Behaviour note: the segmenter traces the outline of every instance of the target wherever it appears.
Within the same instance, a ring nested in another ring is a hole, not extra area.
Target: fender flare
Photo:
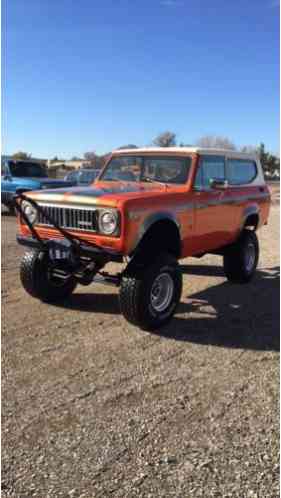
[[[154,213],[148,216],[140,226],[138,232],[138,234],[136,238],[135,243],[131,250],[131,253],[133,253],[150,228],[158,222],[161,221],[168,221],[173,223],[177,229],[179,234],[179,238],[181,239],[180,234],[180,228],[181,230],[180,224],[176,217],[173,213],[169,212],[162,211],[160,212]]]
[[[257,215],[258,219],[258,221],[257,228],[258,228],[260,221],[260,210],[258,204],[252,204],[254,205],[247,206],[244,210],[242,216],[241,227],[241,231],[242,231],[248,217],[252,215]]]

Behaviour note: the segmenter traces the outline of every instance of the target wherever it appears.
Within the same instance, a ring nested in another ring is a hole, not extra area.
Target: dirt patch
[[[280,203],[280,183],[278,182],[269,182],[268,185],[271,195],[271,201],[273,205],[279,205]]]
[[[229,285],[222,274],[221,258],[213,256],[183,261],[184,285],[181,304],[174,320],[161,332],[153,334],[145,333],[130,325],[119,314],[117,290],[102,286],[80,287],[65,306],[50,306],[34,300],[25,293],[19,282],[18,267],[23,250],[15,243],[16,226],[14,217],[4,216],[2,222],[2,292],[3,314],[2,341],[2,478],[2,496],[22,498],[36,496],[41,498],[74,497],[87,498],[111,496],[116,497],[249,497],[276,498],[279,494],[278,454],[279,450],[278,402],[279,368],[279,208],[272,207],[269,225],[260,232],[261,260],[255,282],[245,286]]]

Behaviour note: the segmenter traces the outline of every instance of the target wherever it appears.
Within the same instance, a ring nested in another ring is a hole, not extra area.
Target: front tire
[[[250,230],[245,229],[235,244],[228,249],[224,256],[224,271],[228,280],[234,283],[240,283],[240,284],[249,282],[253,277],[255,273],[259,257],[259,246],[258,239],[255,232]]]
[[[46,302],[54,303],[64,299],[72,294],[77,284],[76,280],[71,276],[67,277],[63,280],[53,275],[53,268],[52,263],[47,253],[37,250],[33,250],[25,253],[22,259],[20,267],[20,278],[23,286],[27,293],[34,297]]]
[[[9,215],[11,216],[15,216],[17,214],[16,209],[14,205],[15,204],[10,204],[8,205]]]
[[[120,307],[122,313],[129,322],[145,330],[151,330],[159,328],[166,324],[172,317],[180,300],[182,289],[182,275],[176,258],[169,254],[163,254],[159,256],[158,261],[144,267],[133,267],[125,273],[122,278],[119,297]]]

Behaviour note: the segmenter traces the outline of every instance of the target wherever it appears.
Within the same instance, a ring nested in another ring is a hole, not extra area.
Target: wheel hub
[[[169,307],[170,303],[171,303],[174,292],[174,283],[172,277],[167,273],[161,273],[155,280],[152,285],[150,298],[153,309],[158,312],[162,312]]]
[[[245,252],[245,259],[244,257],[246,271],[249,273],[251,272],[254,266],[255,262],[255,248],[253,243],[251,241],[247,246]]]

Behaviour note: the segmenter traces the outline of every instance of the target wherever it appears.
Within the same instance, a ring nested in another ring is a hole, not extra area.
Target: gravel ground
[[[60,307],[43,304],[29,297],[19,283],[18,268],[22,250],[15,242],[16,226],[14,217],[2,216],[2,307],[2,497],[39,498],[73,497],[87,498],[100,497],[160,497],[195,498],[199,497],[276,498],[279,494],[279,415],[279,208],[274,204],[269,223],[260,233],[261,257],[258,273],[253,283],[245,286],[231,285],[224,280],[220,257],[213,256],[182,261],[184,284],[181,304],[173,321],[159,333],[146,333],[128,324],[120,315],[116,289],[103,286],[79,287],[68,303]]]

